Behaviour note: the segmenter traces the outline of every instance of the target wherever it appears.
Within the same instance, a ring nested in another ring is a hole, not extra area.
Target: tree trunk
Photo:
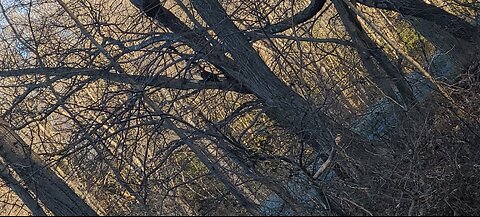
[[[26,145],[20,137],[6,124],[0,120],[0,156],[4,159],[5,163],[11,167],[18,175],[24,184],[43,204],[43,205],[55,215],[92,216],[98,215],[60,178],[36,155],[32,153],[30,147]]]
[[[477,45],[463,40],[446,31],[434,23],[423,19],[412,16],[405,16],[406,19],[413,25],[416,30],[437,48],[439,52],[432,61],[433,65],[433,73],[437,76],[447,76],[455,71],[459,72],[462,67],[470,65],[476,52],[478,52]],[[450,67],[443,56],[448,56],[452,64]]]
[[[478,33],[479,29],[471,24],[455,15],[451,14],[444,10],[434,5],[428,4],[421,0],[357,0],[358,2],[368,6],[396,11],[403,15],[407,15],[426,20],[434,23],[444,30],[450,33],[456,37],[472,43],[478,43],[480,38]]]
[[[203,55],[204,59],[223,71],[227,77],[245,87],[262,101],[266,108],[265,112],[280,125],[288,129],[294,134],[299,135],[317,149],[328,153],[329,147],[335,144],[332,135],[328,132],[328,127],[335,125],[333,121],[329,120],[326,115],[320,112],[278,78],[263,61],[259,55],[251,46],[248,40],[229,18],[222,6],[216,0],[200,1],[191,1],[197,11],[216,33],[222,42],[221,47],[227,50],[234,59],[228,58],[223,50],[218,46],[218,42],[213,40],[207,41],[208,35],[203,35],[197,31],[193,31],[172,13],[160,5],[158,0],[132,0],[132,3],[141,9],[146,15],[158,21],[173,32],[182,36],[184,41],[197,52]]]
[[[252,47],[246,38],[230,19],[223,8],[217,0],[192,0],[193,5],[199,14],[213,30],[222,42],[223,48],[229,52],[235,61],[234,70],[227,71],[236,73],[229,74],[246,86],[263,101],[266,114],[279,125],[293,134],[298,136],[306,142],[322,153],[329,153],[332,147],[337,146],[333,135],[341,134],[344,139],[339,144],[341,151],[337,159],[340,166],[344,167],[347,175],[357,180],[369,172],[370,168],[383,164],[384,158],[384,153],[379,153],[383,148],[384,144],[371,144],[349,130],[345,129],[321,112],[313,105],[309,103],[278,78],[268,67],[259,55]]]
[[[336,147],[338,151],[336,163],[344,172],[342,177],[352,181],[359,181],[365,183],[371,183],[371,179],[378,174],[372,174],[372,169],[380,170],[387,161],[385,144],[373,144],[364,140],[349,130],[345,129],[295,92],[276,76],[253,48],[243,33],[230,18],[218,0],[192,0],[191,2],[196,11],[216,34],[218,41],[214,40],[208,41],[209,36],[198,34],[183,23],[172,13],[165,8],[157,0],[131,1],[149,16],[173,32],[182,36],[182,42],[186,43],[203,58],[223,71],[226,76],[244,86],[262,101],[265,113],[280,126],[297,136],[318,151],[324,153],[329,153],[332,147]],[[338,134],[342,134],[342,139],[337,148],[334,136]]]
[[[173,14],[155,0],[135,1],[131,1],[150,17],[156,20],[175,33],[183,37],[183,41],[203,56],[204,59],[222,70],[228,76],[247,88],[263,102],[265,113],[281,127],[286,129],[306,142],[319,152],[329,153],[331,147],[336,145],[333,135],[342,134],[345,144],[341,144],[344,155],[338,155],[357,159],[360,164],[375,165],[378,158],[369,153],[376,153],[374,146],[367,142],[359,142],[363,140],[330,118],[291,89],[272,72],[259,55],[253,48],[245,36],[227,15],[224,9],[217,0],[191,0],[195,9],[216,34],[221,42],[220,46],[212,47],[220,42],[206,40],[207,36],[199,35],[183,23]],[[352,138],[356,140],[355,145],[350,145],[348,141]],[[226,51],[234,58],[230,59],[226,56]],[[206,50],[205,46],[211,46]]]
[[[411,22],[417,31],[423,35],[428,40],[432,43],[442,52],[448,55],[455,64],[456,69],[459,69],[467,64],[471,63],[472,59],[477,52],[480,46],[480,28],[474,26],[457,16],[449,13],[441,8],[426,3],[422,0],[356,0],[360,3],[372,7],[396,11],[401,14]]]
[[[192,2],[197,11],[208,24],[215,31],[219,38],[224,43],[223,47],[232,55],[234,62],[230,68],[235,68],[238,70],[229,70],[231,76],[246,86],[259,98],[263,100],[268,115],[279,124],[290,129],[293,134],[301,135],[308,140],[316,140],[321,146],[317,147],[328,151],[328,147],[334,144],[332,136],[328,132],[328,128],[334,124],[326,116],[315,109],[304,99],[296,93],[276,76],[268,67],[256,51],[251,46],[247,39],[229,18],[223,8],[217,0],[193,0]]]
[[[0,162],[0,179],[2,179],[5,183],[22,201],[29,209],[34,216],[46,216],[45,212],[44,211],[38,202],[22,184],[11,174],[10,174],[8,169],[6,165],[3,165],[3,161],[1,164]]]
[[[406,107],[411,107],[416,104],[415,97],[401,70],[393,65],[384,52],[370,38],[362,27],[355,14],[350,11],[345,3],[341,0],[332,0],[348,33],[357,47],[357,50],[363,63],[368,73],[375,83],[382,91],[386,96],[398,102],[400,102],[391,86],[391,82],[393,82],[399,91],[404,103]],[[375,63],[372,58],[377,59],[378,67]]]

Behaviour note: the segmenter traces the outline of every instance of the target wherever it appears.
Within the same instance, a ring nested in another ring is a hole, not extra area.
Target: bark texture
[[[21,180],[29,191],[34,193],[37,198],[42,202],[47,209],[51,211],[54,215],[65,216],[69,215],[74,216],[94,216],[98,214],[81,198],[60,178],[37,156],[33,152],[15,132],[4,122],[0,120],[0,155],[9,166],[17,173]]]

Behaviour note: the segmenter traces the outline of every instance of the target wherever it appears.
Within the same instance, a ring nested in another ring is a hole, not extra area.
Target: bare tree
[[[22,0],[0,2],[1,7],[0,62],[0,113],[7,124],[2,124],[1,178],[35,215],[55,214],[93,215],[136,214],[152,215],[287,214],[321,215],[328,214],[412,214],[419,200],[406,186],[417,186],[403,181],[402,175],[412,175],[415,165],[404,163],[418,147],[418,140],[401,143],[394,132],[404,131],[417,136],[407,120],[422,120],[429,115],[410,112],[411,108],[424,112],[414,77],[420,72],[429,89],[439,91],[461,115],[463,110],[436,79],[428,66],[434,52],[431,43],[445,53],[452,45],[460,47],[449,53],[459,68],[469,65],[478,44],[476,28],[458,16],[434,5],[415,0],[403,1],[374,1],[320,0],[298,1],[265,0],[261,1],[178,0],[164,1],[153,0],[107,1]],[[408,52],[400,33],[402,29],[421,34],[427,39],[422,54]],[[376,140],[358,122],[366,123],[380,133],[393,136]],[[27,158],[29,171],[17,166]],[[402,27],[387,29],[392,23],[402,23]],[[400,114],[399,122],[388,114]],[[437,30],[446,33],[445,37],[434,34]],[[377,114],[379,107],[385,110],[383,115]],[[381,125],[369,124],[372,119]]]

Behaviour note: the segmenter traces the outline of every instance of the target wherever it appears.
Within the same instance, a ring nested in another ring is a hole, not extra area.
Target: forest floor
[[[402,187],[407,197],[411,199],[406,205],[409,214],[416,215],[475,215],[480,214],[480,76],[480,62],[476,62],[455,79],[454,83],[446,86],[457,106],[463,110],[461,114],[453,108],[450,103],[439,94],[433,94],[424,101],[422,107],[427,110],[426,118],[415,120],[396,131],[401,139],[397,141],[410,148],[408,154],[402,158],[402,165],[397,172],[400,178],[396,180],[398,187]]]

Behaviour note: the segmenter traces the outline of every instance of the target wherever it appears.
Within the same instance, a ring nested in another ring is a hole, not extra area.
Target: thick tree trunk
[[[11,174],[10,173],[6,165],[3,165],[3,161],[1,164],[0,162],[0,179],[2,179],[5,183],[22,201],[30,210],[33,216],[46,216],[45,212],[44,211],[38,202],[22,184]]]
[[[246,86],[263,101],[266,114],[279,125],[301,138],[322,153],[329,153],[332,147],[338,146],[333,135],[341,134],[344,139],[339,144],[341,151],[337,158],[340,166],[345,168],[346,174],[356,179],[364,176],[365,172],[369,173],[368,169],[382,164],[384,153],[379,153],[382,148],[383,144],[373,144],[363,141],[360,137],[345,129],[317,109],[296,93],[276,76],[268,67],[259,55],[252,47],[242,33],[229,18],[224,9],[217,0],[192,0],[192,4],[200,15],[213,30],[222,42],[223,48],[234,58],[233,69],[227,70],[231,76]]]
[[[280,125],[288,129],[293,133],[300,136],[318,149],[328,153],[329,147],[335,144],[332,135],[328,132],[328,127],[338,126],[315,108],[278,78],[263,61],[259,55],[251,46],[247,39],[229,18],[225,11],[218,1],[191,1],[197,11],[216,33],[222,42],[222,47],[228,50],[234,60],[228,58],[215,40],[206,40],[209,36],[193,31],[168,10],[162,7],[158,0],[131,0],[133,4],[143,11],[150,17],[158,21],[173,32],[181,35],[187,44],[202,55],[204,59],[223,71],[227,77],[244,86],[252,93],[262,100],[266,108],[266,113]]]
[[[9,166],[17,173],[21,180],[29,191],[34,193],[37,198],[43,203],[43,205],[55,215],[92,216],[97,215],[70,187],[49,168],[45,165],[39,157],[32,153],[30,148],[23,141],[9,126],[0,120],[0,155]],[[24,201],[27,203],[30,201]]]
[[[331,146],[335,144],[329,129],[333,129],[336,124],[325,115],[311,105],[282,81],[272,72],[235,24],[231,21],[223,8],[217,0],[193,0],[192,3],[200,15],[215,32],[223,43],[223,47],[230,53],[234,60],[228,67],[233,70],[228,70],[230,76],[246,86],[259,98],[263,100],[267,114],[280,125],[288,129],[293,133],[302,137],[316,146],[320,151],[327,152]]]
[[[396,11],[404,16],[408,21],[412,23],[415,29],[438,48],[443,53],[449,56],[455,66],[454,70],[458,70],[471,62],[480,47],[480,27],[475,27],[459,17],[448,12],[434,5],[428,4],[421,0],[356,0],[360,3],[372,7]]]
[[[356,17],[356,15],[349,10],[347,5],[341,0],[332,0],[346,29],[353,41],[357,47],[357,50],[366,69],[368,73],[375,83],[382,91],[386,96],[399,102],[396,95],[391,86],[392,81],[399,91],[404,103],[405,103],[406,107],[411,107],[416,104],[415,97],[406,79],[405,79],[401,70],[393,65],[386,55],[371,39],[367,34]],[[372,58],[376,59],[379,67],[375,63]]]
[[[331,147],[336,145],[333,137],[338,133],[342,134],[346,141],[353,136],[356,140],[355,145],[341,144],[344,155],[359,160],[360,164],[374,165],[378,158],[368,153],[376,153],[375,148],[370,144],[361,142],[360,138],[349,130],[345,129],[339,124],[328,117],[317,108],[309,103],[289,87],[272,72],[259,55],[252,47],[245,36],[231,20],[220,3],[216,0],[191,0],[192,4],[200,15],[216,34],[221,42],[221,46],[212,47],[218,42],[205,40],[208,36],[198,35],[175,16],[155,0],[135,1],[131,1],[150,17],[158,21],[173,32],[183,36],[183,41],[201,54],[203,58],[222,70],[229,77],[247,88],[263,102],[266,114],[280,126],[296,135],[319,151],[325,153],[329,153]],[[232,55],[232,60],[226,56],[225,51]],[[205,46],[211,46],[206,50]]]
[[[433,73],[437,76],[448,76],[453,72],[458,71],[465,66],[471,64],[473,58],[480,47],[480,42],[476,46],[475,44],[456,37],[451,33],[446,31],[434,23],[423,19],[412,16],[405,16],[406,19],[413,25],[415,29],[437,48],[439,51],[432,61],[433,65]],[[450,67],[447,61],[451,61],[451,65]],[[448,56],[448,60],[443,57]]]
[[[470,24],[464,20],[434,5],[428,4],[421,0],[357,0],[357,2],[373,7],[396,11],[403,15],[407,15],[429,21],[436,24],[442,29],[450,33],[456,37],[472,43],[478,43],[480,39],[479,30],[478,28]]]
[[[218,0],[192,0],[191,2],[196,11],[216,34],[218,41],[214,40],[208,41],[209,36],[197,34],[187,26],[169,11],[161,6],[157,0],[131,1],[149,16],[168,28],[173,32],[182,36],[182,40],[198,53],[203,58],[223,71],[226,76],[246,87],[249,91],[257,96],[263,103],[266,114],[280,126],[312,145],[318,152],[329,153],[332,147],[336,147],[338,157],[335,162],[344,171],[342,177],[352,181],[359,181],[370,184],[372,176],[372,169],[378,170],[387,160],[388,155],[384,144],[374,144],[364,141],[349,130],[345,129],[295,92],[276,76],[253,48],[243,33],[232,21]],[[338,134],[342,134],[342,139],[337,147],[334,137]]]

